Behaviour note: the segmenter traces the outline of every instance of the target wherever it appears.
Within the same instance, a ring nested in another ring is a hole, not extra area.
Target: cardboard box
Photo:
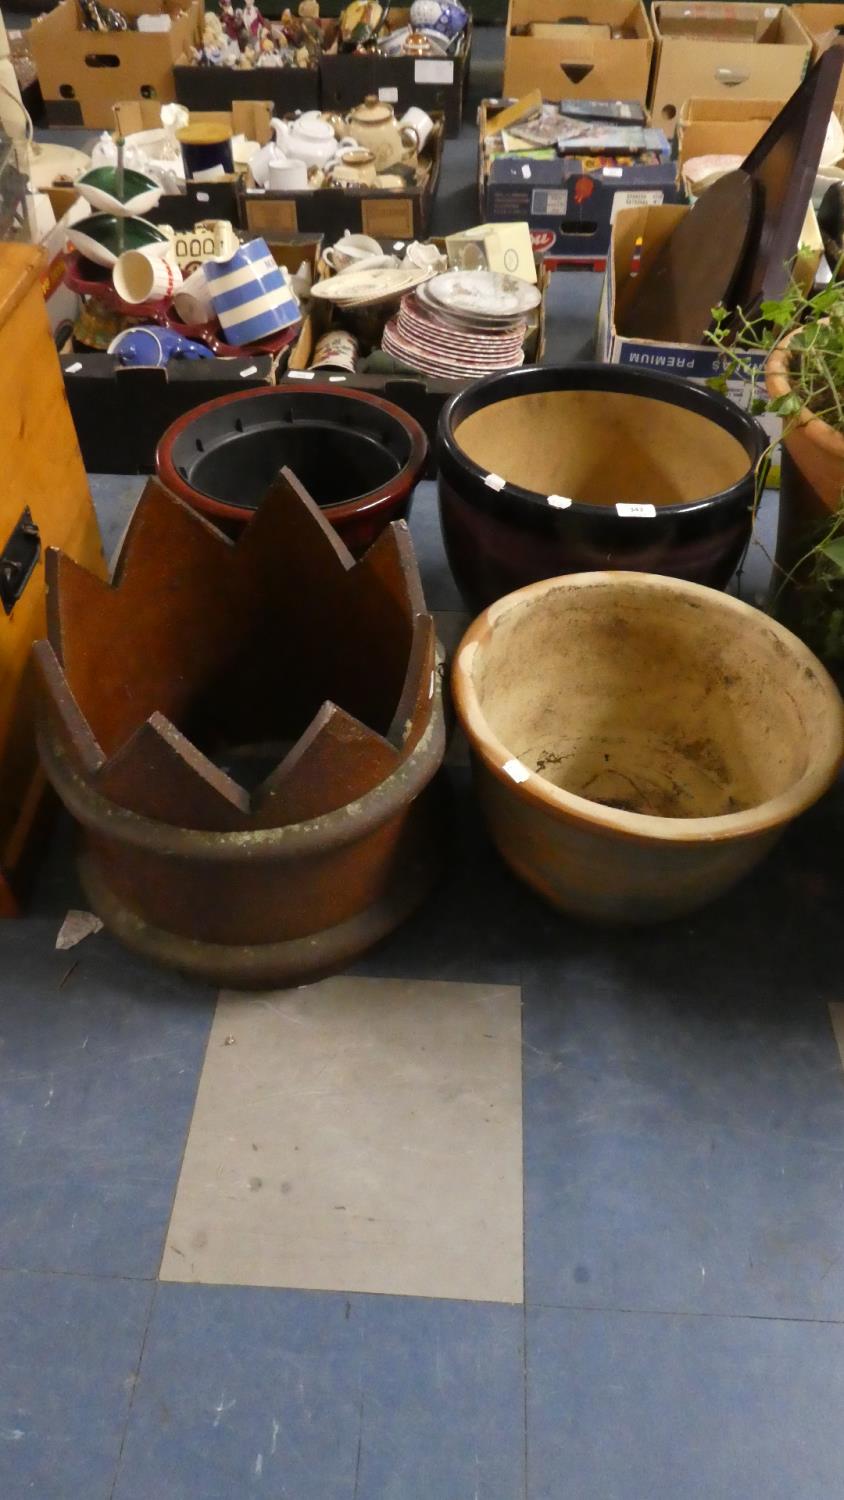
[[[245,188],[242,192],[240,222],[250,234],[279,238],[292,233],[320,233],[329,244],[339,238],[344,231],[365,233],[376,238],[395,239],[425,238],[433,201],[439,181],[444,137],[444,121],[439,115],[421,157],[429,169],[425,183],[402,191],[326,188],[309,191],[276,192]]]
[[[191,361],[177,360],[162,368],[124,368],[109,354],[65,351],[60,355],[67,396],[86,468],[89,472],[154,473],[156,447],[166,428],[182,414],[207,401],[245,389],[259,388],[275,383],[277,369],[286,357],[286,351],[275,357],[266,355]],[[315,269],[322,243],[318,236],[303,236],[270,245],[274,258],[294,273],[304,259]]]
[[[429,450],[425,473],[428,478],[436,475],[435,445],[437,426],[440,412],[447,399],[468,382],[439,379],[419,373],[363,373],[348,375],[338,371],[310,371],[309,367],[315,345],[319,338],[334,322],[343,327],[342,311],[323,301],[314,300],[297,341],[291,350],[286,369],[278,375],[278,383],[322,380],[373,393],[396,404],[419,422],[428,436]],[[525,360],[529,363],[540,363],[544,355],[546,298],[549,276],[548,267],[540,263],[537,267],[538,284],[542,294],[537,322],[525,345]],[[384,238],[381,245],[386,253],[395,247],[390,239]],[[445,241],[438,238],[433,241],[443,250]]]
[[[510,0],[506,34],[503,93],[518,98],[532,89],[539,89],[546,100],[556,101],[562,98],[646,100],[654,45],[653,36],[644,6],[637,0],[580,0],[570,11],[593,24],[561,26],[559,40],[526,34],[526,28],[535,23],[559,23],[566,13],[559,0]],[[635,35],[613,40],[604,27],[627,29]]]
[[[618,307],[628,281],[637,237],[642,236],[641,269],[645,271],[672,232],[690,210],[687,206],[662,206],[627,210],[620,213],[613,228],[598,316],[595,357],[602,361],[651,370],[705,383],[726,373],[726,360],[716,346],[711,344],[692,345],[660,342],[625,336],[623,329],[623,315],[619,314]],[[728,394],[744,409],[750,405],[753,393],[749,383],[740,379],[728,380]],[[771,440],[777,441],[782,426],[777,418],[766,416],[760,419]],[[778,458],[775,454],[768,484],[778,484]],[[758,363],[761,372],[765,356],[759,356]]]
[[[752,150],[782,107],[782,101],[773,99],[750,99],[728,96],[716,98],[690,98],[681,105],[677,123],[677,157],[681,172],[685,162],[694,157],[713,154],[734,154],[744,157]]]
[[[609,249],[611,228],[617,214],[626,207],[682,202],[684,197],[678,185],[676,162],[664,161],[651,165],[605,166],[590,158],[558,157],[551,159],[530,159],[517,155],[486,159],[483,143],[492,115],[512,101],[482,100],[479,110],[479,196],[481,217],[489,222],[528,221],[534,249],[552,267],[568,266],[603,271]]]
[[[797,4],[792,6],[791,11],[809,35],[812,45],[813,60],[817,59],[825,49],[830,40],[830,34],[836,32],[838,28],[844,28],[844,4],[834,4],[827,0],[823,3]],[[844,104],[844,75],[839,84],[836,102],[840,105]]]
[[[752,150],[782,108],[782,101],[728,99],[688,99],[681,109],[677,131],[677,160],[680,176],[680,185],[690,198],[695,196],[684,175],[685,163],[698,156],[714,154],[746,155]],[[807,295],[811,292],[823,252],[823,246],[815,210],[810,202],[793,270],[794,278]]]
[[[392,104],[399,117],[413,104],[430,113],[441,112],[445,121],[446,134],[451,137],[460,134],[463,105],[469,70],[472,34],[471,19],[457,53],[446,59],[432,58],[386,57],[374,52],[337,54],[320,58],[322,109],[344,114],[370,94]],[[409,24],[409,9],[391,9],[386,22],[391,32]]]
[[[212,123],[226,124],[235,135],[240,133],[262,145],[274,138],[271,123],[273,115],[272,100],[235,100],[229,109],[191,112],[191,123]],[[161,101],[142,99],[126,99],[113,104],[109,126],[125,135],[161,128]]]
[[[229,109],[235,100],[272,100],[274,114],[319,109],[321,100],[321,83],[319,65],[306,68],[260,68],[244,69],[229,67],[201,66],[184,62],[174,66],[175,98],[192,111],[214,111]],[[331,45],[337,32],[337,23],[332,20],[320,21],[325,46]]]
[[[652,122],[670,135],[674,133],[684,102],[690,98],[787,100],[800,83],[811,56],[811,39],[787,6],[732,3],[684,4],[677,0],[659,0],[652,8],[651,19],[657,43],[651,99]]]
[[[99,33],[83,29],[78,0],[62,0],[55,10],[34,20],[29,35],[50,126],[84,126],[94,129],[111,128],[113,101],[122,97],[167,102],[175,98],[173,66],[199,37],[204,11],[203,0],[121,0],[121,9],[130,19],[142,14],[168,14],[173,20],[169,32],[136,32]]]

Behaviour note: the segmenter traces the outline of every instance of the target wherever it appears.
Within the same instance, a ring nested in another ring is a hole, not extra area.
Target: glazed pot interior
[[[255,510],[282,467],[288,466],[321,507],[347,503],[376,491],[396,479],[411,457],[411,435],[396,418],[364,403],[320,393],[316,398],[311,394],[279,397],[279,401],[236,402],[199,414],[174,439],[171,458],[178,473],[194,490],[213,500],[247,510]]]
[[[472,682],[482,718],[511,755],[557,787],[608,808],[669,819],[709,818],[755,808],[788,791],[807,771],[809,763],[837,753],[841,721],[830,709],[830,684],[813,673],[799,644],[775,632],[765,617],[725,607],[720,595],[707,591],[643,586],[640,576],[618,574],[609,582],[585,586],[559,579],[545,592],[511,596],[515,602],[496,616],[472,658]]]
[[[460,421],[453,433],[458,447],[479,467],[539,496],[560,495],[594,506],[612,506],[618,503],[648,503],[660,506],[693,502],[727,491],[746,476],[752,464],[741,442],[707,417],[665,400],[605,390],[582,389],[532,393],[493,402]]]

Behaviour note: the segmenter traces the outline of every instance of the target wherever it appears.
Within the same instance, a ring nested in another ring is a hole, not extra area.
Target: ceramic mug
[[[298,302],[292,290],[286,269],[277,265],[264,239],[257,238],[239,248],[230,259],[223,261],[210,260],[204,268],[209,283],[213,304],[227,342],[238,345],[245,345],[265,338],[299,321],[301,316]]]
[[[324,252],[324,259],[333,270],[340,271],[351,266],[363,258],[381,254],[381,248],[377,240],[369,236],[361,234],[345,234],[342,238]]]
[[[297,191],[309,189],[308,167],[303,160],[296,158],[288,158],[280,155],[276,155],[270,159],[268,166],[268,186],[271,191]]]
[[[159,256],[151,257],[143,250],[129,250],[119,256],[112,269],[112,281],[116,292],[123,302],[133,305],[170,299],[175,291],[182,283],[182,274],[178,267],[169,260]]]
[[[424,110],[417,106],[410,106],[399,122],[400,129],[413,129],[417,143],[417,150],[421,152],[425,145],[433,129],[433,120]]]
[[[357,370],[358,354],[358,342],[354,335],[338,327],[328,331],[318,340],[311,363],[311,368],[337,368],[353,374]]]
[[[189,326],[198,326],[206,324],[213,320],[214,315],[210,287],[201,266],[184,280],[182,284],[175,292],[172,300],[177,315],[182,322]]]

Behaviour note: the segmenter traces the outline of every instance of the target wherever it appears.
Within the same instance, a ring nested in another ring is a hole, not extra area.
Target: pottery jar
[[[400,128],[391,105],[380,100],[374,95],[369,95],[362,104],[350,111],[345,120],[350,134],[358,144],[373,153],[377,172],[381,173],[387,168],[403,160],[407,161],[415,156],[418,144],[417,132],[411,127]]]
[[[530,582],[568,572],[620,568],[663,573],[716,587],[726,586],[750,539],[757,464],[768,442],[760,424],[725,397],[687,381],[613,365],[530,366],[484,378],[460,390],[442,409],[438,432],[439,499],[444,538],[451,569],[467,603],[474,610]]]
[[[582,918],[613,923],[653,923],[695,910],[726,890],[758,863],[792,819],[812,805],[833,782],[844,752],[844,706],[831,678],[805,645],[778,623],[734,597],[693,584],[648,574],[593,572],[537,582],[496,602],[474,622],[456,653],[453,675],[454,705],[471,747],[476,785],[493,840],[512,869],[552,904]]]
[[[399,407],[367,393],[315,385],[307,388],[286,384],[273,389],[239,392],[199,406],[176,420],[161,437],[155,458],[159,477],[172,493],[236,535],[243,530],[282,466],[289,466],[355,555],[360,555],[391,520],[407,517],[427,456],[427,441],[421,427]]]

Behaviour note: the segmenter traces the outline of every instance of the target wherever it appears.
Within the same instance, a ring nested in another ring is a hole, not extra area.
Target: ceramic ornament
[[[453,0],[415,0],[410,9],[410,19],[414,28],[426,29],[438,32],[450,39],[454,38],[464,30],[468,22],[468,14],[464,7]]]

